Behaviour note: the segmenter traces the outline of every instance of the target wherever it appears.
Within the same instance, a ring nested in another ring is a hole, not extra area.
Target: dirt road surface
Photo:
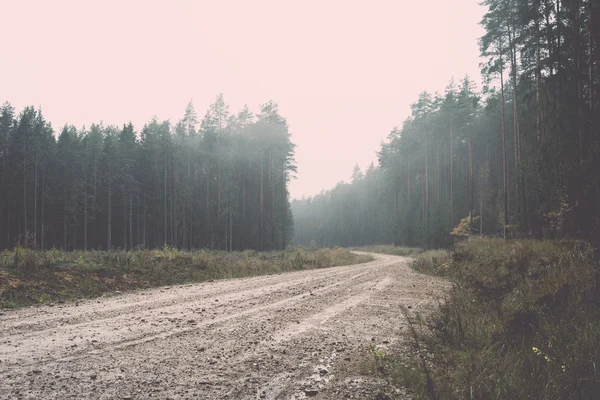
[[[0,399],[301,399],[305,398],[328,399],[368,397],[368,391],[361,391],[359,378],[345,375],[339,366],[353,358],[370,343],[393,345],[401,340],[407,327],[398,305],[410,306],[410,312],[427,312],[433,308],[445,285],[443,281],[410,271],[407,258],[375,254],[376,260],[365,264],[250,278],[159,288],[72,303],[41,306],[15,310],[0,310]]]

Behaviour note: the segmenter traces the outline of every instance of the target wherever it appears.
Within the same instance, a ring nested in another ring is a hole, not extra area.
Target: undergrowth
[[[528,240],[472,239],[458,244],[452,256],[440,252],[421,254],[413,264],[415,270],[448,277],[456,285],[440,303],[438,311],[422,324],[422,334],[411,328],[410,341],[421,356],[411,360],[389,357],[388,378],[412,389],[417,398],[462,399],[596,399],[600,390],[600,307],[598,283],[600,279],[598,261],[591,246],[581,242],[556,242]]]
[[[410,265],[412,269],[418,272],[432,275],[443,276],[447,276],[450,272],[449,268],[452,261],[452,257],[450,252],[446,250],[431,250],[423,252],[417,255],[411,263]]]
[[[100,296],[103,293],[228,278],[236,278],[360,263],[372,260],[371,256],[357,255],[341,248],[321,249],[288,248],[284,251],[272,252],[258,252],[254,251],[232,252],[201,250],[186,252],[166,246],[160,249],[146,250],[77,251],[67,252],[55,249],[40,251],[19,247],[13,250],[0,252],[0,307],[6,308]]]

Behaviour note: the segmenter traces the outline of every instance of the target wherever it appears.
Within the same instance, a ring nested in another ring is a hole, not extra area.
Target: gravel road
[[[258,277],[159,288],[72,303],[49,305],[16,310],[0,310],[0,399],[195,399],[317,399],[362,398],[356,378],[344,375],[338,366],[349,360],[370,343],[393,345],[400,342],[406,324],[398,306],[405,305],[413,312],[428,312],[437,304],[436,300],[446,285],[443,281],[413,272],[408,268],[408,258],[372,254],[377,260],[365,264]]]

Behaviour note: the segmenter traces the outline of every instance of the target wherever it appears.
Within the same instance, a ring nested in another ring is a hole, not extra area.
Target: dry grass
[[[430,250],[418,254],[410,265],[415,271],[431,275],[446,276],[450,273],[449,269],[452,261],[452,256],[450,252],[446,250]]]
[[[419,248],[397,246],[391,245],[369,245],[367,246],[363,246],[350,248],[350,250],[368,252],[384,254],[402,256],[412,256],[421,253],[423,250]]]
[[[439,310],[421,327],[423,333],[411,335],[410,340],[418,344],[422,353],[434,355],[418,362],[407,363],[406,359],[390,357],[388,371],[393,381],[411,388],[417,398],[466,399],[596,399],[600,390],[600,306],[599,295],[600,269],[594,251],[589,245],[579,242],[545,242],[530,240],[507,241],[492,239],[478,239],[460,243],[452,257],[439,253],[423,253],[412,266],[417,270],[445,276],[455,282],[455,287],[440,304]],[[430,377],[432,389],[428,385],[427,373]]]

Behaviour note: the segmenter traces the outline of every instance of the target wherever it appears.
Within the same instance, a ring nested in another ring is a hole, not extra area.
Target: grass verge
[[[581,242],[553,242],[529,240],[504,241],[497,239],[478,239],[466,241],[457,246],[452,257],[440,253],[422,254],[413,264],[414,270],[448,277],[456,284],[440,304],[438,311],[422,324],[422,332],[412,329],[410,339],[419,355],[411,359],[388,357],[387,375],[393,382],[410,387],[417,398],[456,399],[596,399],[600,390],[600,271],[597,255],[589,245]]]
[[[96,297],[108,292],[121,291],[226,278],[236,278],[362,263],[373,260],[371,256],[357,255],[341,248],[321,249],[290,248],[284,251],[259,253],[255,251],[233,252],[202,250],[187,252],[165,247],[161,249],[149,250],[78,251],[66,252],[58,250],[38,251],[22,248],[0,253],[0,308],[12,308],[42,303],[67,301],[76,299]]]
[[[355,251],[359,251],[376,253],[392,255],[403,256],[412,256],[421,253],[423,250],[419,248],[397,246],[391,245],[369,245],[367,246],[363,246],[350,248],[350,250]]]

